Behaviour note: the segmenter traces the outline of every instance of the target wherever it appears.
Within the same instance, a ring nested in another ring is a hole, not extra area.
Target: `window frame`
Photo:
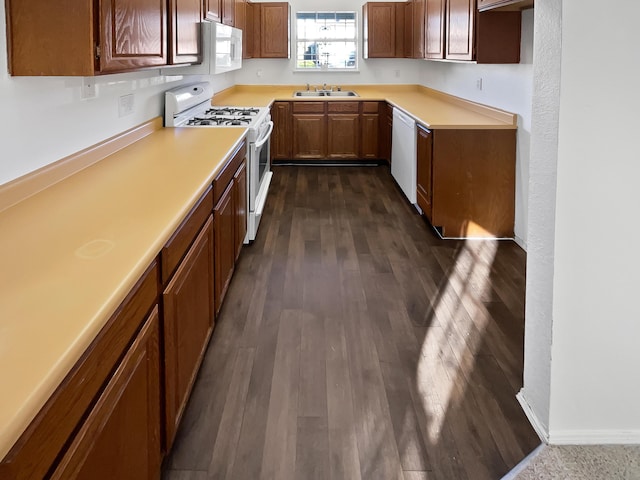
[[[294,26],[294,32],[292,44],[292,58],[294,62],[293,72],[296,73],[359,73],[360,65],[360,51],[359,18],[357,10],[320,10],[302,9],[292,13],[292,23]],[[306,68],[297,66],[299,61],[297,53],[299,42],[322,42],[320,41],[335,42],[353,42],[355,47],[355,63],[354,67],[346,67],[342,68],[325,65],[318,68]],[[303,14],[305,13],[324,14],[331,13],[335,14],[342,13],[354,14],[354,35],[351,39],[346,37],[340,38],[329,39],[317,38],[300,38],[298,30],[298,14]]]

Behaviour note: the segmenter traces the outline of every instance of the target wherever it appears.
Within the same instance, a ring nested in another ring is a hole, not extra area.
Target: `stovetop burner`
[[[247,108],[225,107],[214,108],[216,107],[206,110],[205,113],[207,115],[224,116],[228,116],[237,117],[235,116],[246,117],[255,116],[259,114],[259,109],[255,108]]]

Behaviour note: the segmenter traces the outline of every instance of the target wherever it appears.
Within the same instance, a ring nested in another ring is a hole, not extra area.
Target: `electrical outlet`
[[[257,77],[261,78],[263,75],[263,71],[262,69],[258,69],[256,72]]]
[[[482,91],[483,89],[483,78],[481,77],[476,80],[476,86],[478,90]]]
[[[123,95],[119,97],[118,107],[119,117],[123,117],[132,114],[134,110],[134,94],[126,94],[128,95]]]
[[[81,99],[85,100],[95,98],[97,97],[97,90],[94,78],[90,77],[85,77],[82,79],[81,94]]]

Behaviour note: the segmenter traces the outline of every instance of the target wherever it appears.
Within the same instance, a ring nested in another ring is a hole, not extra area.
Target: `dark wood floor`
[[[514,398],[521,385],[523,361],[525,253],[511,241],[440,241],[402,198],[385,167],[283,167],[274,167],[274,179],[257,241],[244,250],[171,455],[165,461],[164,478],[168,480],[232,479],[461,480],[499,479],[540,443]]]

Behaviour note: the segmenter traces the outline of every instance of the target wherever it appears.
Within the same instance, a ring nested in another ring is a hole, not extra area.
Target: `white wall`
[[[360,47],[359,56],[358,72],[294,72],[295,62],[293,55],[288,59],[250,59],[244,61],[242,70],[236,73],[236,83],[241,84],[286,84],[303,85],[307,83],[314,85],[326,83],[332,85],[367,84],[412,84],[417,83],[421,65],[417,60],[405,59],[362,59],[361,42],[361,37],[358,42]],[[340,11],[357,11],[358,35],[362,36],[362,6],[364,2],[360,0],[325,0],[321,3],[316,0],[289,0],[293,20],[297,11],[333,10]],[[293,45],[296,37],[295,26],[295,21],[291,22],[291,40]]]
[[[190,78],[160,76],[158,70],[96,77],[98,97],[94,99],[81,100],[81,77],[10,77],[7,72],[5,20],[4,2],[0,2],[0,103],[1,107],[0,124],[0,185],[101,141],[162,114],[164,102],[163,91],[194,80]],[[134,113],[120,118],[118,110],[119,97],[130,93],[134,94]],[[212,77],[216,91],[234,84],[233,72]]]
[[[635,0],[619,0],[613,8],[604,8],[598,0],[565,0],[563,4],[561,89],[555,234],[555,262],[550,424],[550,440],[562,443],[578,440],[640,443],[640,349],[637,344],[640,337],[640,305],[638,301],[640,261],[638,209],[640,205],[640,155],[638,151],[638,129],[640,57],[633,46],[637,44],[637,20],[640,16],[640,4]]]
[[[516,197],[515,234],[521,246],[526,247],[527,237],[527,208],[529,173],[529,158],[531,127],[531,110],[533,67],[533,38],[534,10],[523,11],[521,43],[521,62],[517,65],[484,65],[428,61],[420,62],[421,69],[419,83],[425,86],[446,92],[453,95],[516,113],[518,117],[516,172]],[[478,79],[482,79],[482,90],[477,88]]]

